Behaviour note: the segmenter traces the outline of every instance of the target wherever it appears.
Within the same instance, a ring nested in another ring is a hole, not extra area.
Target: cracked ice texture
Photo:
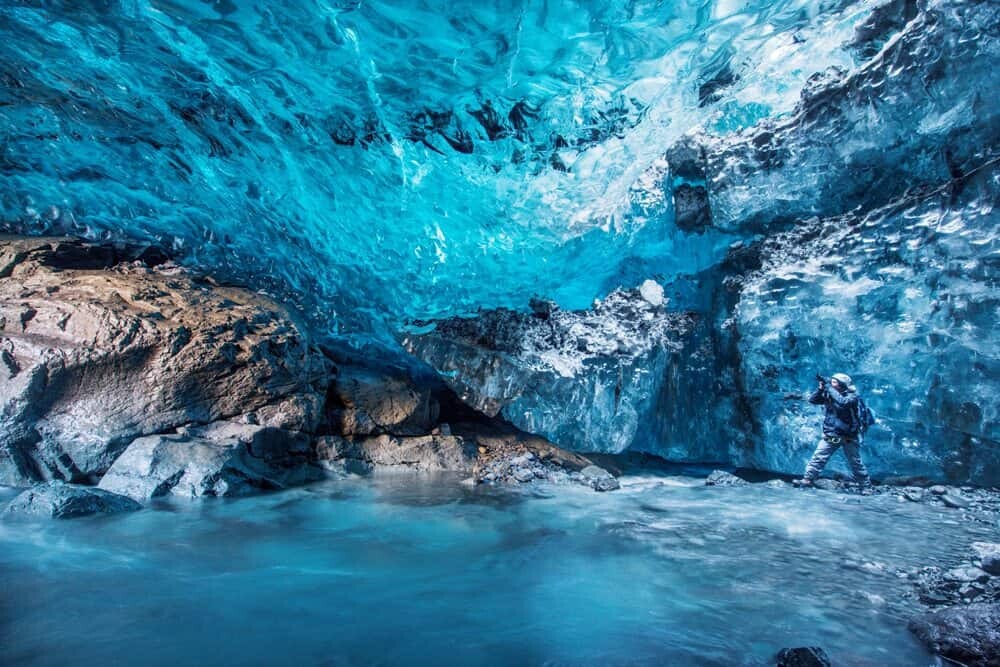
[[[728,132],[791,111],[808,76],[827,67],[853,68],[858,57],[850,43],[875,1],[679,2],[498,1],[490,2],[268,2],[96,1],[5,4],[0,10],[0,116],[2,129],[0,218],[10,229],[158,240],[184,254],[185,261],[278,290],[332,331],[367,330],[373,321],[451,315],[486,307],[523,305],[536,292],[576,309],[611,291],[623,256],[660,257],[667,272],[686,268],[689,256],[707,261],[731,239],[694,238],[673,228],[661,181],[663,150],[684,133],[703,126]]]

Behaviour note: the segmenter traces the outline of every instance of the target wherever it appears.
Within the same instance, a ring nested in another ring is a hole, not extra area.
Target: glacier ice
[[[151,239],[173,247],[187,261],[277,289],[334,331],[365,331],[373,318],[396,324],[405,319],[475,312],[477,307],[520,306],[537,292],[576,309],[609,292],[623,254],[649,255],[651,244],[698,245],[638,209],[658,199],[659,183],[648,184],[669,144],[698,125],[788,113],[801,87],[817,67],[851,67],[853,29],[875,2],[788,0],[754,3],[541,1],[480,3],[290,2],[280,5],[154,0],[149,2],[5,3],[0,10],[0,121],[4,128],[0,217],[11,229]],[[727,104],[758,109],[757,113],[727,111]]]
[[[185,263],[276,294],[305,312],[319,331],[383,351],[402,341],[466,396],[524,426],[585,450],[647,450],[678,459],[710,459],[795,472],[812,438],[813,415],[793,399],[817,370],[851,369],[882,421],[869,440],[874,471],[997,483],[997,199],[1000,150],[1000,8],[986,0],[820,0],[633,2],[365,2],[209,3],[187,0],[3,3],[0,14],[0,230],[156,242]],[[537,342],[541,330],[562,332],[561,344]],[[664,328],[638,326],[647,314]]]

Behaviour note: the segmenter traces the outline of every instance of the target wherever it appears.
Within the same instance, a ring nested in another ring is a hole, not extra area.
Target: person
[[[822,438],[806,467],[803,477],[794,483],[798,486],[811,486],[835,452],[842,448],[855,480],[864,490],[871,489],[871,480],[860,454],[860,446],[862,430],[858,415],[858,395],[850,377],[843,373],[836,373],[831,377],[829,389],[824,379],[820,377],[818,388],[809,398],[810,403],[825,406]]]

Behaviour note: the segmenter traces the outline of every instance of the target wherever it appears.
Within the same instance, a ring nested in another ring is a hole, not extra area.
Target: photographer
[[[825,406],[825,415],[823,426],[823,436],[806,468],[803,478],[794,482],[798,486],[811,486],[819,475],[833,454],[842,447],[855,480],[865,491],[871,488],[871,481],[860,455],[860,439],[862,427],[858,417],[858,408],[859,398],[851,379],[847,374],[837,373],[831,377],[828,388],[825,378],[817,374],[818,388],[809,399],[810,403]]]

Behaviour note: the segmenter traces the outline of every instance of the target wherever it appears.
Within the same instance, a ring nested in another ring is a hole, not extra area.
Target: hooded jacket
[[[830,386],[816,390],[809,398],[810,403],[825,406],[825,416],[823,424],[823,434],[828,435],[857,439],[859,431],[856,416],[858,400],[858,395],[849,388],[843,394]]]

